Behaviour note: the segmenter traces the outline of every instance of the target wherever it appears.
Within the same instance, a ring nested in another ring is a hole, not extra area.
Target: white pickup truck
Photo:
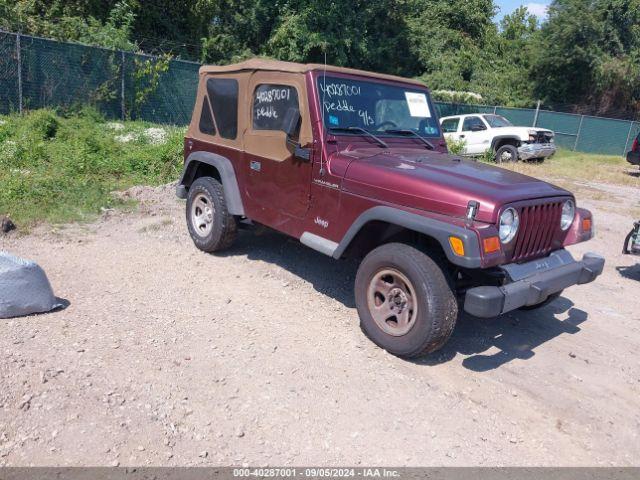
[[[464,142],[464,155],[475,156],[483,155],[487,151],[493,152],[498,163],[522,160],[543,160],[555,154],[556,150],[553,131],[547,129],[527,127],[517,127],[500,115],[490,114],[470,114],[454,116],[442,117],[440,121],[445,138]]]

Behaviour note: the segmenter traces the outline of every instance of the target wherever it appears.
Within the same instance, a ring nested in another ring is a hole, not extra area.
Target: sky
[[[521,5],[526,5],[530,13],[534,14],[540,18],[544,18],[546,14],[546,8],[549,4],[551,0],[536,0],[532,1],[522,0],[496,0],[496,3],[500,9],[495,19],[498,21],[506,14],[510,13]]]

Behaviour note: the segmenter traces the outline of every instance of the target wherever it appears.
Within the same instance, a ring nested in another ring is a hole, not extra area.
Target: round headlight
[[[516,210],[512,208],[508,208],[502,213],[500,217],[499,228],[499,238],[502,243],[507,243],[511,241],[515,236],[518,230],[519,224],[519,216]]]
[[[575,204],[573,200],[567,200],[563,205],[562,209],[561,222],[561,229],[564,231],[568,229],[572,224],[574,220],[575,214]]]

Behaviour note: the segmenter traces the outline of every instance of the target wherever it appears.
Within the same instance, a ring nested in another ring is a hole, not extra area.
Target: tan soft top
[[[323,70],[326,68],[326,72],[333,72],[364,76],[408,83],[423,86],[425,85],[417,80],[396,76],[371,72],[360,70],[320,64],[305,64],[272,60],[260,58],[253,58],[242,62],[223,66],[209,65],[202,66],[199,70],[200,74],[217,73],[229,73],[245,71],[254,71],[259,70],[284,72],[301,74],[315,70]]]

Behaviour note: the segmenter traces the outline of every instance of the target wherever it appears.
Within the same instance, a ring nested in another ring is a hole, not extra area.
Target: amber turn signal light
[[[582,230],[586,232],[586,231],[590,231],[592,227],[592,220],[589,218],[584,218],[582,221]]]
[[[464,245],[461,239],[460,238],[451,236],[450,238],[449,236],[449,242],[454,253],[459,256],[464,256],[465,254]]]
[[[483,245],[484,253],[490,254],[501,250],[499,237],[495,236],[496,237],[489,237],[484,239],[483,241]]]

